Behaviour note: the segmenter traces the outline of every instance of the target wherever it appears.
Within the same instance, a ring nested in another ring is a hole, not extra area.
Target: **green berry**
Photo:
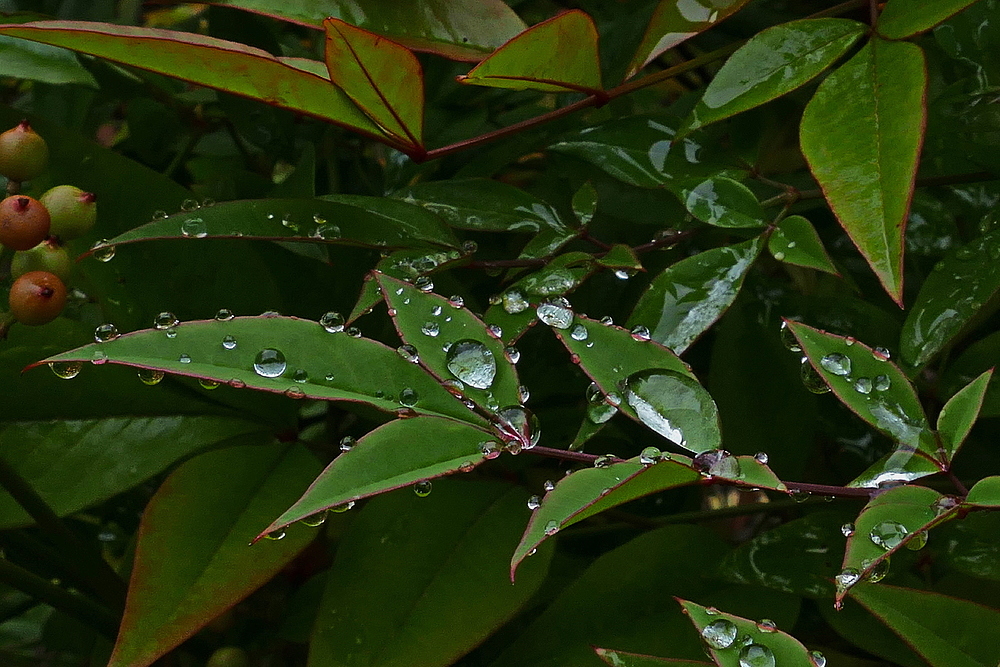
[[[33,271],[20,276],[12,285],[8,297],[10,312],[19,323],[32,326],[45,324],[55,319],[62,311],[66,303],[67,295],[66,287],[58,277],[51,273],[43,271]]]
[[[69,279],[73,267],[73,263],[65,247],[57,243],[55,239],[51,237],[29,250],[16,252],[13,257],[11,265],[11,274],[15,279],[31,271],[46,271],[55,275],[65,282]]]
[[[0,243],[14,250],[28,250],[33,248],[49,236],[50,226],[50,216],[46,208],[38,200],[24,195],[13,195],[0,201]]]
[[[59,185],[48,190],[40,197],[40,201],[47,209],[51,218],[51,225],[50,234],[64,241],[74,239],[84,235],[92,229],[96,221],[96,196],[71,185]]]
[[[48,146],[42,137],[33,131],[28,121],[24,120],[17,126],[0,134],[0,173],[13,181],[19,182],[29,180],[36,177],[42,173],[48,164]]]

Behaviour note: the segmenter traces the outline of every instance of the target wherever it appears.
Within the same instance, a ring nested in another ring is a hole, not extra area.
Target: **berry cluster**
[[[28,325],[42,325],[55,319],[65,306],[67,293],[65,282],[69,279],[73,265],[64,244],[87,233],[96,223],[96,196],[71,185],[59,185],[44,192],[37,199],[22,192],[22,183],[36,178],[44,172],[48,163],[48,148],[44,139],[35,132],[26,120],[0,135],[0,175],[7,177],[7,197],[0,201],[0,244],[3,248],[1,267],[9,263],[9,273],[14,280],[8,295],[9,309],[6,325],[12,320]]]

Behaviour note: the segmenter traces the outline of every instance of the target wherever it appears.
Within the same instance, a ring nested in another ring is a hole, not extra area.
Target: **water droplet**
[[[861,394],[866,395],[871,394],[874,384],[871,378],[861,377],[854,382],[854,387],[855,391]]]
[[[736,625],[727,619],[720,619],[706,625],[701,632],[702,639],[712,648],[718,650],[723,650],[732,646],[736,640],[738,632]]]
[[[612,326],[614,323],[613,318],[610,316],[604,316],[599,320],[602,325],[608,326]]]
[[[158,384],[164,377],[164,371],[153,369],[142,368],[137,371],[137,375],[144,384],[151,386]]]
[[[152,217],[151,216],[152,221],[156,221],[164,219],[168,216],[167,212],[163,210],[157,210],[153,212]]]
[[[486,389],[492,386],[496,373],[496,361],[491,351],[481,342],[470,339],[464,339],[455,342],[448,351],[446,357],[446,365],[449,371],[458,379],[466,384],[479,389]]]
[[[854,345],[856,343],[856,339],[855,338],[851,336],[847,336],[844,340],[845,345],[849,347]]]
[[[853,536],[855,532],[855,527],[853,523],[846,523],[841,526],[841,531],[842,535],[846,538]]]
[[[218,388],[221,383],[211,379],[203,378],[199,380],[199,385],[204,389],[209,390],[213,390]]]
[[[456,308],[460,308],[464,307],[464,298],[459,295],[452,295],[448,300],[449,304]]]
[[[153,325],[156,330],[165,330],[177,326],[180,322],[176,316],[173,313],[164,311],[160,313],[154,318]]]
[[[309,378],[308,372],[303,369],[297,369],[293,374],[292,378],[294,382],[300,383],[304,383],[308,382]]]
[[[585,326],[581,324],[577,324],[573,326],[570,334],[571,338],[578,341],[582,341],[588,339],[588,332]]]
[[[805,388],[809,391],[816,394],[823,394],[831,391],[830,387],[825,382],[822,375],[812,366],[807,357],[803,357],[800,366],[800,377]]]
[[[754,459],[758,462],[764,465],[767,465],[769,461],[769,455],[765,452],[759,452],[754,455]]]
[[[809,651],[809,657],[814,667],[827,667],[827,660],[825,656],[819,651]]]
[[[182,201],[182,202],[180,207],[182,211],[187,212],[193,211],[198,209],[199,205],[197,201],[193,199],[186,199]]]
[[[335,377],[334,373],[330,372],[324,376],[324,380],[327,382],[333,382],[335,378]]]
[[[262,318],[276,318],[281,316],[280,312],[273,310],[268,310],[261,313],[260,316]]]
[[[874,389],[881,392],[889,390],[891,386],[891,382],[889,378],[885,375],[878,375],[874,378],[873,385]]]
[[[703,473],[713,476],[734,479],[739,479],[742,475],[739,461],[724,449],[714,449],[699,453],[693,459],[692,463],[693,467]]]
[[[179,362],[183,364],[188,364],[192,362],[191,358],[188,354],[182,353],[179,357]]]
[[[876,347],[872,349],[872,354],[875,359],[879,361],[887,361],[891,358],[891,354],[887,348],[881,347]]]
[[[107,262],[114,258],[116,251],[115,245],[110,245],[108,239],[101,239],[93,244],[91,247],[92,254],[98,261]]]
[[[565,329],[569,328],[573,320],[573,313],[566,304],[565,300],[555,300],[540,304],[536,309],[537,318],[544,323],[558,329]]]
[[[639,462],[643,465],[652,465],[660,461],[662,456],[662,452],[658,448],[650,446],[643,449],[639,457]]]
[[[774,258],[778,261],[782,261],[784,260],[786,255],[783,251],[777,251],[773,253]]]
[[[348,327],[343,331],[346,335],[352,338],[360,338],[361,334],[360,330],[356,327]]]
[[[297,387],[289,387],[284,391],[284,395],[292,399],[296,400],[301,399],[305,397],[305,392],[301,388]]]
[[[320,214],[317,213],[313,215],[313,222],[318,226],[322,226],[327,224],[328,220]]]
[[[871,568],[865,576],[866,581],[873,583],[877,583],[882,580],[888,575],[890,568],[890,560],[887,556],[877,562],[873,559],[864,559],[862,562],[862,568],[865,570]],[[874,568],[872,566],[874,562]]]
[[[299,228],[298,224],[293,220],[290,213],[286,213],[282,216],[281,223],[282,225],[287,228],[294,232],[298,232]]]
[[[541,432],[538,418],[529,410],[521,406],[509,406],[496,411],[496,418],[502,437],[511,439],[524,449],[531,449],[539,442]]]
[[[348,511],[352,509],[356,504],[356,502],[352,500],[340,505],[335,506],[329,509],[330,512],[339,513],[343,513]]]
[[[775,667],[775,659],[771,649],[762,645],[752,643],[743,647],[739,654],[739,663],[740,667]]]
[[[114,340],[119,337],[119,333],[114,324],[106,323],[98,326],[94,332],[94,338],[95,342],[100,343],[109,342]]]
[[[228,386],[239,389],[245,388],[246,384],[243,380],[236,378],[231,378],[227,383]]]
[[[527,507],[533,511],[538,509],[541,505],[541,498],[537,495],[532,495],[527,502]]]
[[[525,403],[529,400],[530,396],[530,392],[528,388],[521,384],[518,388],[519,400],[521,404]]]
[[[544,528],[544,532],[546,536],[552,536],[556,534],[559,530],[559,523],[555,520],[551,520],[546,523]]]
[[[781,341],[785,348],[792,352],[801,353],[802,349],[787,323],[788,322],[782,321],[779,331],[779,334]]]
[[[705,608],[704,612],[705,610],[706,615],[713,616],[718,615],[719,613],[718,609],[710,606],[710,607]]]
[[[641,422],[670,441],[682,447],[688,447],[683,428],[690,426],[696,427],[717,412],[715,405],[696,381],[669,370],[661,369],[648,369],[628,376],[623,385],[625,399]],[[616,405],[609,393],[608,401]]]
[[[637,325],[630,331],[632,338],[638,341],[646,341],[650,340],[650,333],[647,327],[641,325]]]
[[[312,236],[323,240],[335,240],[340,238],[342,233],[340,227],[335,224],[328,224],[317,227]]]
[[[280,377],[285,371],[287,366],[284,355],[281,351],[271,348],[265,348],[259,352],[256,356],[254,364],[254,371],[262,377],[270,378]]]
[[[185,219],[181,226],[181,233],[184,237],[191,238],[202,238],[206,237],[208,233],[206,224],[202,218],[198,217]]]
[[[339,312],[331,311],[326,313],[320,318],[319,323],[328,333],[339,333],[344,331],[345,325],[345,321],[342,315]]]
[[[397,353],[404,359],[409,362],[414,364],[419,362],[419,356],[417,350],[413,345],[405,344],[397,348]]]
[[[530,304],[521,292],[515,289],[512,289],[502,294],[499,298],[498,303],[502,303],[503,309],[510,314],[516,314],[522,312],[531,306]]]
[[[826,370],[832,374],[839,376],[845,376],[850,374],[852,365],[849,357],[843,354],[837,353],[831,353],[824,356],[820,361],[820,365]]]
[[[924,531],[920,531],[914,534],[912,538],[905,544],[906,548],[913,551],[919,551],[928,543],[928,534],[926,530]]]
[[[504,351],[506,357],[512,364],[517,364],[520,359],[520,352],[516,347],[512,346],[507,346]]]
[[[462,253],[467,255],[475,253],[478,249],[478,245],[475,241],[471,240],[467,240],[462,242],[461,247]]]
[[[356,439],[351,436],[346,436],[341,439],[339,444],[339,448],[341,452],[348,452],[352,450],[356,443]]]
[[[427,497],[431,493],[432,489],[432,482],[429,480],[423,480],[414,484],[413,489],[415,494],[419,497]]]
[[[310,527],[317,527],[321,525],[326,521],[327,515],[327,511],[323,510],[300,520],[300,523]]]
[[[769,634],[777,631],[777,627],[776,623],[772,620],[768,619],[763,619],[757,623],[757,627],[760,632]]]
[[[960,501],[953,496],[942,496],[931,505],[931,509],[934,510],[936,515],[939,516],[949,511],[959,505]]]
[[[501,448],[500,444],[494,441],[482,441],[479,446],[481,452],[485,459],[490,460],[498,458],[501,452]]]
[[[62,379],[72,379],[79,375],[83,366],[83,362],[74,361],[72,362],[50,362],[48,365],[53,374]]]
[[[503,332],[501,326],[494,324],[490,324],[492,325],[488,325],[487,330],[488,334],[492,337],[498,339],[502,338]]]
[[[177,331],[175,327],[171,327],[163,331],[168,339],[175,339],[178,335]]]
[[[899,546],[903,540],[907,537],[908,533],[907,528],[898,522],[889,520],[880,522],[873,527],[870,532],[870,538],[873,543],[888,551]]]
[[[442,315],[443,309],[441,305],[434,305],[431,310],[431,315],[435,317]]]
[[[279,540],[283,539],[286,535],[285,531],[281,530],[277,530],[266,534],[264,536],[265,539],[274,540]]]
[[[432,337],[437,337],[440,332],[440,328],[437,322],[428,321],[423,324],[421,328],[421,332],[425,335]]]
[[[411,388],[406,387],[400,391],[398,399],[400,404],[405,407],[411,407],[415,406],[419,399],[419,396],[417,392]]]
[[[419,276],[414,282],[414,287],[423,292],[428,293],[434,290],[434,284],[431,278],[427,276]]]
[[[226,335],[222,341],[222,347],[227,350],[232,350],[237,348],[237,342],[234,336],[230,335]]]
[[[442,384],[448,391],[454,395],[460,396],[465,389],[465,384],[456,379],[447,379],[442,382]]]
[[[551,480],[545,480],[544,484],[543,482],[543,487],[544,491],[548,492],[554,490],[555,486],[555,483]]]
[[[217,312],[214,318],[217,321],[228,321],[233,320],[235,316],[231,310],[223,308],[218,311]]]
[[[593,467],[598,468],[606,468],[614,463],[617,457],[613,454],[604,454],[596,457],[593,462]]]

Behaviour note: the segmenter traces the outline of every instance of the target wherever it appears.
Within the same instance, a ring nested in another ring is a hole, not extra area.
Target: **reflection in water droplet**
[[[853,523],[847,523],[842,525],[841,530],[842,535],[849,538],[854,535],[855,531],[855,527]]]
[[[775,667],[775,659],[773,653],[770,648],[762,645],[752,643],[742,648],[739,655],[739,661],[740,667]]]
[[[891,356],[889,350],[883,347],[875,347],[872,350],[873,359],[874,358],[879,361],[888,361]]]
[[[179,357],[179,362],[183,364],[187,364],[191,363],[191,357],[187,354],[182,353]]]
[[[527,502],[527,507],[533,511],[538,509],[541,505],[541,498],[537,495],[532,495]]]
[[[565,300],[559,299],[540,304],[536,309],[537,318],[544,323],[558,329],[565,329],[569,328],[573,320],[573,312],[569,309],[568,304]]]
[[[440,328],[437,322],[428,321],[423,324],[421,328],[421,332],[425,335],[432,337],[437,337],[440,332]]]
[[[109,342],[114,340],[119,337],[119,333],[114,324],[106,323],[98,326],[94,332],[94,340],[98,343]]]
[[[290,387],[285,390],[284,395],[290,398],[295,399],[301,399],[305,397],[305,392],[301,388],[297,387]]]
[[[218,388],[221,383],[211,379],[203,378],[199,380],[199,385],[204,389],[209,390],[213,390]]]
[[[837,353],[831,353],[824,356],[820,361],[820,365],[826,370],[832,374],[839,376],[845,376],[850,374],[852,366],[850,358],[843,354]]]
[[[431,278],[427,276],[419,276],[414,282],[414,287],[423,292],[427,293],[431,292],[434,288],[434,284]]]
[[[541,432],[538,419],[530,410],[519,405],[506,407],[496,411],[497,426],[505,439],[509,438],[508,445],[512,441],[524,449],[531,449],[539,442]]]
[[[647,327],[641,325],[637,325],[631,330],[631,334],[632,338],[638,341],[648,341],[650,338],[650,333]]]
[[[890,559],[885,556],[882,560],[878,561],[872,569],[865,575],[865,580],[871,583],[877,583],[882,580],[888,575],[890,568]],[[867,570],[876,561],[873,559],[863,559],[862,564],[863,570]]]
[[[180,208],[183,212],[188,212],[198,209],[200,205],[196,200],[192,199],[186,199],[182,201]]]
[[[782,321],[779,332],[780,338],[782,343],[789,351],[798,353],[802,351],[802,349],[787,323],[788,322]]]
[[[588,332],[586,328],[583,324],[577,324],[573,326],[570,334],[571,338],[578,341],[582,341],[588,339]]]
[[[214,319],[218,321],[230,321],[235,317],[232,311],[228,309],[223,308],[218,311],[215,316]]]
[[[847,568],[835,577],[835,581],[838,591],[843,591],[854,585],[859,581],[860,577],[859,570],[852,568]]]
[[[279,540],[283,539],[286,535],[285,531],[281,530],[277,530],[266,534],[264,536],[265,539],[274,540]]]
[[[511,363],[516,364],[520,359],[520,352],[516,347],[512,346],[507,346],[504,351],[506,357]]]
[[[300,520],[300,523],[310,527],[317,527],[321,525],[326,521],[327,515],[327,511],[323,510]]]
[[[114,258],[116,251],[115,245],[110,245],[107,239],[101,239],[92,245],[91,250],[93,255],[98,261],[107,262]]]
[[[776,623],[772,620],[768,619],[763,619],[757,623],[757,627],[760,632],[768,634],[773,633],[777,631],[777,627]]]
[[[360,338],[361,334],[360,330],[356,327],[348,327],[343,331],[346,335],[352,338]]]
[[[803,357],[800,366],[800,377],[805,388],[811,392],[817,394],[823,394],[831,391],[830,387],[825,382],[822,375],[812,366],[807,357]]]
[[[294,382],[300,383],[304,383],[309,380],[309,376],[308,372],[303,369],[297,369],[293,374],[292,378]]]
[[[643,449],[639,457],[639,462],[643,465],[651,465],[661,461],[662,453],[658,448],[650,446]]]
[[[432,489],[432,482],[429,480],[423,480],[414,484],[413,489],[415,494],[419,497],[427,497],[431,493]]]
[[[411,388],[408,387],[401,390],[398,398],[400,404],[405,407],[411,407],[415,406],[419,399],[419,396],[417,392]]]
[[[191,238],[203,238],[207,236],[207,225],[201,217],[192,217],[183,221],[181,227],[181,233],[184,237]]]
[[[499,325],[493,324],[487,326],[487,331],[490,336],[496,339],[502,338],[503,334],[502,328]]]
[[[161,220],[169,216],[168,215],[167,212],[162,210],[156,210],[152,215],[151,219],[154,221]]]
[[[448,300],[450,305],[456,308],[460,308],[464,307],[464,298],[459,295],[453,295]]]
[[[348,452],[352,450],[356,443],[356,439],[351,436],[346,436],[341,439],[339,444],[339,448],[341,452]]]
[[[330,512],[338,513],[342,513],[346,512],[350,510],[355,506],[356,502],[352,500],[340,505],[335,506],[329,509]]]
[[[83,366],[83,362],[50,362],[48,365],[53,374],[62,379],[74,379],[81,371]]]
[[[875,544],[887,550],[893,549],[901,544],[908,534],[907,529],[901,524],[895,521],[883,521],[873,526],[870,532],[871,541]]]
[[[287,366],[284,355],[281,351],[271,348],[265,348],[256,355],[254,366],[254,371],[262,377],[269,378],[273,378],[281,376],[285,371]]]
[[[501,452],[501,445],[495,441],[484,441],[479,444],[480,452],[483,454],[484,458],[490,460],[498,458]]]
[[[872,379],[865,377],[859,377],[854,383],[854,389],[859,393],[865,395],[870,394],[874,385]]]
[[[167,330],[180,324],[179,320],[173,313],[164,311],[160,313],[154,318],[153,325],[155,330]]]
[[[552,536],[556,534],[559,530],[559,524],[556,520],[551,520],[546,523],[544,529],[544,533],[548,536]]]
[[[164,377],[164,371],[153,369],[142,368],[137,371],[137,375],[144,384],[151,386],[158,384]]]
[[[222,343],[222,347],[227,350],[231,350],[236,349],[237,345],[236,339],[232,335],[228,335],[223,338]]]
[[[481,342],[470,339],[464,339],[455,342],[449,349],[446,356],[446,365],[449,371],[458,379],[467,385],[480,389],[486,389],[492,386],[496,373],[496,361],[491,351]]]
[[[413,345],[405,344],[397,348],[397,352],[402,358],[411,363],[419,363],[419,356],[417,350]]]
[[[521,384],[518,388],[519,400],[521,404],[525,403],[529,400],[530,396],[530,392],[528,388]]]
[[[734,644],[736,640],[738,632],[736,625],[727,619],[720,619],[708,624],[702,629],[701,634],[702,638],[706,643],[710,647],[717,650],[723,650],[728,648]]]
[[[754,459],[758,462],[764,465],[767,465],[769,461],[769,455],[765,452],[759,452],[754,455]]]
[[[928,543],[928,534],[926,530],[915,533],[913,536],[905,545],[907,549],[914,551],[919,551]]]
[[[699,453],[694,458],[692,462],[693,467],[703,473],[713,476],[731,479],[738,479],[742,477],[742,473],[739,461],[724,449],[714,449]]]
[[[345,325],[345,321],[343,317],[339,312],[332,311],[326,313],[320,318],[319,323],[328,333],[339,333],[344,331]]]
[[[244,388],[246,385],[244,381],[237,378],[233,378],[228,381],[228,386],[239,389]]]
[[[827,667],[827,660],[825,656],[819,651],[814,650],[809,653],[810,660],[814,667]]]
[[[891,386],[891,382],[889,378],[885,375],[877,375],[874,379],[873,386],[875,390],[880,392],[889,390]]]

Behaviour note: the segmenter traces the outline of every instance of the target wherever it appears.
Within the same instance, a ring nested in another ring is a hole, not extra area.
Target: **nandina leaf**
[[[950,463],[970,432],[979,415],[988,386],[993,374],[992,368],[979,376],[952,396],[942,409],[938,417],[937,426],[945,462]]]
[[[976,2],[976,0],[890,0],[884,5],[876,25],[877,33],[888,39],[903,39],[928,30]]]
[[[28,23],[0,25],[0,34],[12,36],[66,48],[232,93],[316,117],[357,131],[379,140],[396,142],[392,134],[387,135],[361,112],[342,91],[331,84],[321,63],[297,58],[274,57],[265,51],[237,43],[190,33],[92,22],[54,21],[37,21]]]
[[[768,249],[777,260],[790,264],[814,269],[835,275],[839,275],[824,247],[813,225],[804,217],[797,215],[791,215],[780,221],[768,240]]]
[[[325,58],[331,79],[376,125],[411,151],[422,151],[424,93],[422,68],[415,55],[407,48],[382,36],[354,26],[339,19],[328,18],[323,23],[326,34],[326,49]]]
[[[916,45],[903,42],[890,42],[875,38],[823,82],[805,110],[800,129],[802,150],[833,211],[890,296],[901,305],[903,289],[903,233],[913,189],[924,130],[927,77],[923,53]]]
[[[595,94],[602,92],[601,77],[597,43],[598,35],[592,18],[580,10],[570,10],[529,28],[505,44],[466,75],[458,78],[463,83],[503,88],[522,89],[528,88],[550,92],[580,92]]]

